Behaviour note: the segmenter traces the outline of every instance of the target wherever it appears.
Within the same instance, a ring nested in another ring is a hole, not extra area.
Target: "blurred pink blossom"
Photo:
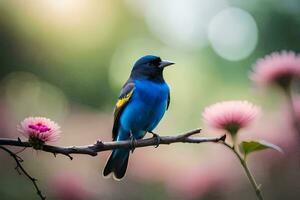
[[[247,126],[255,119],[260,110],[258,107],[247,101],[223,101],[225,102],[220,102],[210,106],[205,109],[202,115],[206,123],[213,128],[229,131],[228,132],[232,134],[236,134],[238,130]]]
[[[177,195],[183,199],[202,199],[205,195],[213,193],[226,193],[232,188],[236,187],[241,184],[244,179],[243,172],[240,167],[235,157],[231,153],[230,151],[224,151],[224,147],[220,145],[216,145],[212,146],[207,146],[209,154],[200,155],[198,151],[198,156],[201,155],[201,157],[196,163],[191,164],[191,161],[185,168],[181,168],[175,173],[167,181],[167,189],[171,192],[169,193]],[[222,154],[220,157],[220,152]]]
[[[153,183],[159,183],[163,185],[171,196],[175,199],[194,199],[202,197],[211,192],[225,191],[233,185],[239,185],[240,181],[239,180],[243,173],[235,158],[230,151],[225,151],[222,145],[203,145],[202,149],[210,154],[204,153],[203,154],[193,150],[184,150],[169,152],[166,147],[165,153],[161,148],[159,154],[154,153],[151,149],[145,149],[136,152],[130,163],[129,174],[133,179]],[[222,152],[222,156],[220,156],[220,152]]]
[[[271,112],[267,112],[264,116],[262,120],[256,121],[257,122],[238,137],[238,142],[248,140],[260,140],[267,141],[276,145],[282,148],[285,154],[280,154],[279,152],[271,150],[261,151],[256,153],[253,157],[251,156],[248,158],[255,159],[255,165],[252,161],[248,163],[253,164],[257,167],[261,166],[271,168],[273,168],[279,165],[285,164],[285,161],[296,155],[298,144],[297,135],[292,124],[291,119],[290,113],[286,106],[282,106],[279,110],[275,110]]]
[[[281,52],[275,52],[269,55],[268,55],[261,59],[259,59],[253,68],[253,73],[249,76],[252,80],[259,84],[264,85],[275,83],[285,87],[290,82],[293,77],[300,77],[300,56],[291,51],[283,51]]]
[[[79,200],[90,199],[90,195],[85,185],[86,184],[82,179],[82,178],[75,174],[68,172],[64,172],[62,173],[58,173],[53,179],[50,184],[51,189],[52,187],[53,194],[55,197],[55,199],[66,200]]]
[[[59,137],[60,132],[60,127],[54,122],[47,118],[41,117],[28,117],[23,120],[18,127],[18,131],[22,133],[25,137],[29,138],[29,140],[37,140],[43,143],[48,142],[52,142],[56,141]]]

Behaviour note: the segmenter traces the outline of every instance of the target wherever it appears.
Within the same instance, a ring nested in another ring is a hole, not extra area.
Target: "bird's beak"
[[[161,61],[159,65],[159,68],[164,68],[171,65],[176,64],[174,62],[166,61]]]

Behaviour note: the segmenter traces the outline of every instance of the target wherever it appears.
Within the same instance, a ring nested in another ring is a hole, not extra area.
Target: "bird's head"
[[[137,60],[132,69],[131,76],[132,78],[143,79],[147,79],[155,81],[163,81],[163,71],[165,67],[175,64],[175,63],[168,61],[162,61],[160,57],[151,55],[146,55]]]

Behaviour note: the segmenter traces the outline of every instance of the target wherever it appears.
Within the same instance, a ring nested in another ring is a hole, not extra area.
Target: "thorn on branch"
[[[64,154],[70,158],[70,160],[73,160],[73,157],[69,154]]]
[[[70,160],[73,160],[73,157],[69,154],[71,153],[65,152],[60,152],[60,154],[62,154],[70,158]],[[56,152],[52,152],[55,158],[56,158],[58,153]],[[71,150],[75,151],[74,147],[72,147]]]
[[[102,141],[101,140],[97,140],[96,144],[94,145],[99,146],[103,146],[104,145]]]
[[[226,134],[225,134],[219,138],[219,141],[221,141],[225,142],[226,138]]]

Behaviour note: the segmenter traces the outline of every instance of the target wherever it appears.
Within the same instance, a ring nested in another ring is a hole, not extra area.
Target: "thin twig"
[[[1,146],[0,147],[0,148],[8,153],[15,161],[17,165],[15,168],[20,175],[21,175],[21,172],[32,182],[40,199],[45,200],[46,198],[42,193],[37,184],[37,179],[36,179],[30,175],[29,174],[23,167],[21,164],[22,161],[23,163],[23,159],[21,158],[17,155],[5,147]]]
[[[20,150],[16,152],[13,152],[17,155],[23,152],[27,147],[25,147]]]
[[[59,147],[60,146],[45,145],[39,150],[55,154],[61,154],[67,156],[72,160],[71,154],[84,154],[92,156],[96,156],[98,152],[106,151],[111,150],[118,148],[125,148],[132,149],[132,141],[128,140],[124,141],[117,141],[107,142],[97,141],[95,144],[83,146]],[[138,148],[142,147],[162,145],[168,145],[174,143],[195,143],[214,142],[225,141],[225,135],[218,137],[209,137],[211,138],[203,137],[190,137],[196,134],[200,133],[201,129],[194,129],[196,130],[189,131],[185,133],[180,134],[176,136],[160,136],[159,144],[156,138],[151,138],[136,140],[134,148]],[[0,138],[0,145],[16,146],[23,147],[31,147],[31,145],[27,142],[22,141],[18,139],[12,139]]]
[[[221,143],[224,145],[232,151],[236,156],[239,160],[249,180],[252,186],[255,191],[256,197],[257,195],[258,200],[263,200],[263,197],[260,188],[256,182],[253,175],[252,174],[249,169],[247,165],[246,160],[241,157],[241,156],[237,151],[234,146],[230,146],[228,143],[224,142]]]

